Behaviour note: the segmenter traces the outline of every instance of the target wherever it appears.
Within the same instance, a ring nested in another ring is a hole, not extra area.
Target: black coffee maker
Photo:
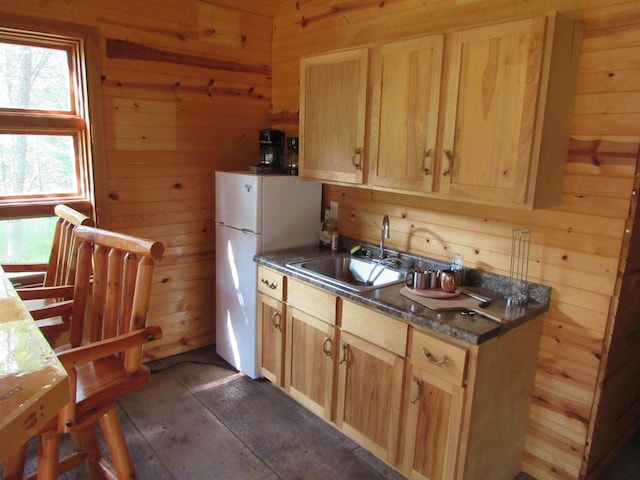
[[[260,162],[258,166],[260,173],[277,173],[283,171],[283,167],[285,140],[285,132],[273,129],[266,129],[259,132],[260,150]]]

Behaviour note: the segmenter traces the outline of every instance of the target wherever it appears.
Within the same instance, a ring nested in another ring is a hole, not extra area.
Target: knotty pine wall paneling
[[[102,0],[24,0],[18,1],[0,0],[0,22],[3,13],[36,18],[45,25],[55,22],[68,22],[98,29],[100,36],[100,59],[103,116],[93,120],[103,123],[106,165],[101,169],[107,173],[94,180],[106,194],[96,199],[99,227],[159,240],[165,244],[165,254],[155,271],[148,323],[161,326],[164,334],[162,339],[149,345],[145,350],[146,358],[158,358],[215,343],[214,196],[214,171],[219,170],[243,170],[259,161],[258,130],[268,127],[271,108],[271,60],[273,0],[202,0],[145,0],[106,2]]]
[[[571,0],[524,2],[489,0],[392,1],[306,0],[284,1],[274,16],[272,124],[292,135],[298,132],[299,58],[304,55],[408,37],[557,10],[582,22],[585,28],[569,153],[566,160],[563,202],[557,207],[529,212],[454,203],[345,186],[324,186],[324,203],[334,200],[340,204],[338,224],[341,234],[375,243],[380,239],[380,222],[386,213],[390,218],[391,236],[387,246],[448,261],[455,252],[464,254],[466,266],[509,275],[512,228],[530,227],[532,231],[530,280],[552,286],[551,308],[545,319],[523,469],[538,479],[595,478],[612,453],[638,426],[640,415],[640,374],[638,322],[638,259],[628,251],[638,251],[638,216],[634,207],[638,190],[637,168],[640,139],[640,5],[637,1],[605,0]]]

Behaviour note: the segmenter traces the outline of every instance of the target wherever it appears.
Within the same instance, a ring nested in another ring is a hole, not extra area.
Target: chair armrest
[[[68,315],[72,314],[73,300],[64,300],[66,301],[57,302],[41,306],[37,308],[29,309],[29,312],[35,321],[57,317],[61,317],[66,314]]]
[[[11,263],[7,264],[1,264],[3,270],[7,273],[12,273],[35,272],[44,272],[47,270],[48,264],[44,263],[30,263],[22,264]]]
[[[45,272],[34,272],[26,273],[23,272],[19,273],[11,273],[5,274],[15,288],[21,288],[40,287],[44,284],[45,276]]]
[[[64,285],[62,286],[41,287],[25,288],[20,288],[16,290],[22,300],[31,300],[37,299],[58,298],[69,299],[73,298],[74,290],[74,285]]]
[[[47,264],[41,263],[19,264],[11,263],[13,264],[2,264],[2,268],[6,274],[7,277],[16,288],[21,287],[42,286],[45,276],[47,268]]]
[[[144,344],[162,337],[162,331],[160,327],[156,326],[152,326],[108,339],[84,345],[66,350],[58,354],[58,358],[67,370],[69,370],[77,365],[97,360]]]

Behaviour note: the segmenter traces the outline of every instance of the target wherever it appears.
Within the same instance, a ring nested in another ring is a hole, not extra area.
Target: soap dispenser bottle
[[[463,258],[464,258],[462,254],[456,253],[453,258],[451,263],[450,270],[453,271],[456,276],[456,285],[462,285],[463,281],[464,271]]]

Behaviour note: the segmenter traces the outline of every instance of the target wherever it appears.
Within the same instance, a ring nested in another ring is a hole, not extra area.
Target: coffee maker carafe
[[[286,140],[287,147],[287,151],[285,154],[283,167],[285,172],[290,175],[298,175],[298,169],[299,165],[298,158],[298,137],[287,137]]]
[[[260,149],[260,165],[261,169],[277,172],[282,170],[284,154],[285,133],[281,131],[273,129],[267,129],[259,131]]]

